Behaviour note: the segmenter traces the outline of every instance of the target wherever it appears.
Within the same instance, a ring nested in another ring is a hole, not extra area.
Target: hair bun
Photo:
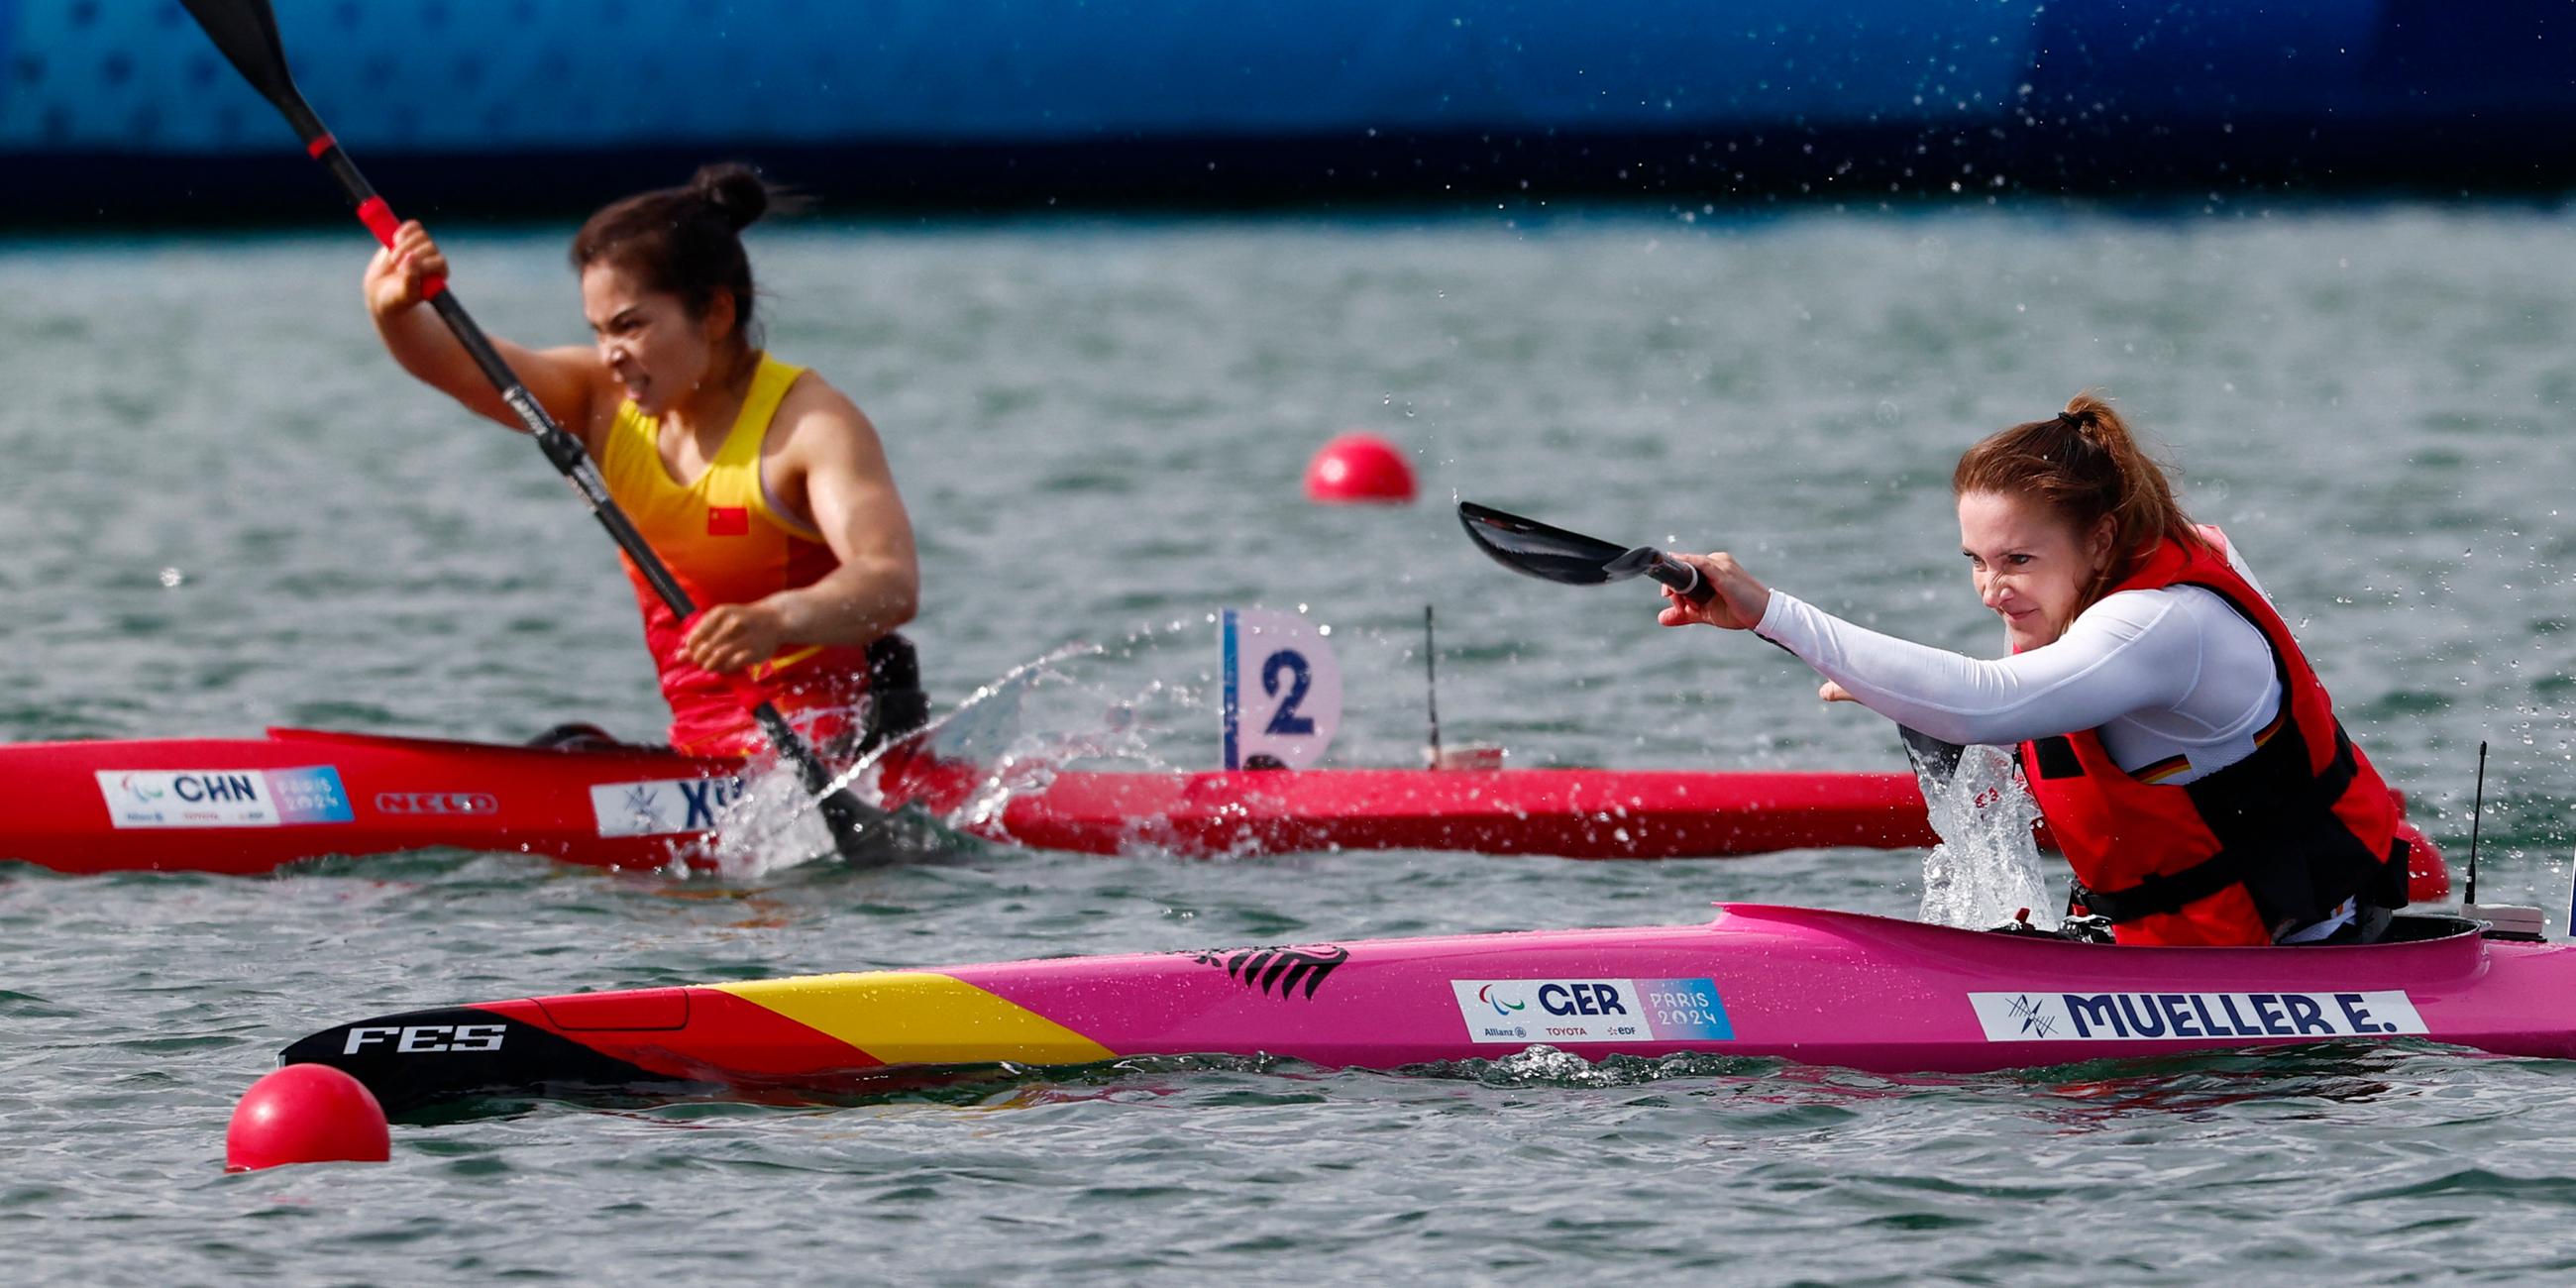
[[[739,231],[760,219],[771,206],[769,187],[751,167],[737,162],[709,164],[697,171],[689,186],[689,191],[712,206],[733,230]]]
[[[2060,414],[2061,418],[2074,426],[2085,427],[2103,423],[2110,411],[2110,403],[2098,390],[2086,389],[2070,399]]]

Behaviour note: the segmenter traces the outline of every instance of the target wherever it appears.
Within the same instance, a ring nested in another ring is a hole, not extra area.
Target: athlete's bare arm
[[[919,576],[913,533],[874,427],[848,398],[809,372],[791,391],[778,412],[779,454],[763,465],[776,502],[791,519],[811,524],[834,553],[840,567],[809,586],[776,593],[750,604],[710,607],[686,643],[693,663],[722,673],[765,659],[782,647],[799,644],[866,645],[908,623],[918,610]]]
[[[516,430],[524,427],[420,293],[428,278],[446,276],[449,266],[419,222],[403,223],[391,249],[379,249],[365,272],[363,287],[368,310],[389,352],[405,370],[479,414]],[[553,420],[595,449],[592,419],[601,391],[609,387],[596,352],[584,346],[537,351],[494,337],[492,344]]]

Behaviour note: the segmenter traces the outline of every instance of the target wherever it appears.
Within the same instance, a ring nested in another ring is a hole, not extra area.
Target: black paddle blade
[[[252,87],[275,106],[308,145],[328,132],[300,94],[290,74],[272,8],[267,0],[180,0],[215,45]]]
[[[870,865],[884,862],[892,855],[879,825],[886,821],[886,814],[859,801],[847,787],[834,788],[831,770],[772,704],[763,700],[753,710],[754,718],[772,745],[794,769],[807,790],[816,794],[815,804],[832,836],[836,853],[848,863]]]
[[[1526,575],[1563,584],[1596,585],[1643,575],[1672,588],[1696,604],[1707,604],[1714,596],[1714,586],[1704,581],[1694,566],[1672,559],[1652,547],[1627,548],[1463,500],[1457,504],[1460,519],[1471,541],[1503,566]]]
[[[1639,569],[1613,568],[1629,553],[1627,548],[1463,500],[1457,504],[1458,515],[1471,541],[1503,566],[1529,576],[1565,584],[1594,585],[1636,574]]]
[[[826,793],[815,802],[834,841],[834,852],[846,862],[862,866],[874,866],[891,861],[897,854],[881,825],[888,820],[884,813],[859,801],[847,788]]]
[[[1913,768],[1928,797],[1935,784],[1947,784],[1956,771],[1966,749],[1962,745],[1939,740],[1910,727],[1899,725],[1899,733]]]

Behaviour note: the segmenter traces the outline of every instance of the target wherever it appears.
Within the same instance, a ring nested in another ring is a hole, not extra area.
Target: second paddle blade
[[[1627,553],[1627,548],[1471,502],[1460,501],[1456,509],[1470,540],[1497,562],[1525,575],[1566,584],[1589,585],[1606,583],[1621,575],[1635,575],[1633,570],[1612,571],[1611,565]]]

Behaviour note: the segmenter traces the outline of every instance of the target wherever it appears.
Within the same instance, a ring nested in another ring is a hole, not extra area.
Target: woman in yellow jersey
[[[779,362],[757,347],[753,279],[738,233],[768,210],[772,193],[746,166],[705,167],[688,186],[629,196],[595,213],[570,248],[593,346],[539,350],[493,341],[533,395],[597,459],[612,494],[701,610],[694,622],[677,621],[631,564],[648,640],[673,717],[670,740],[682,750],[709,755],[749,751],[759,741],[740,692],[746,683],[790,715],[849,711],[869,691],[871,654],[881,667],[908,668],[895,630],[916,614],[919,578],[913,534],[874,427],[853,402],[814,373]],[[424,282],[447,274],[447,262],[417,221],[374,257],[363,278],[366,303],[387,349],[408,372],[488,418],[518,429],[519,422],[423,301]],[[842,723],[815,731],[823,738],[857,731]]]

